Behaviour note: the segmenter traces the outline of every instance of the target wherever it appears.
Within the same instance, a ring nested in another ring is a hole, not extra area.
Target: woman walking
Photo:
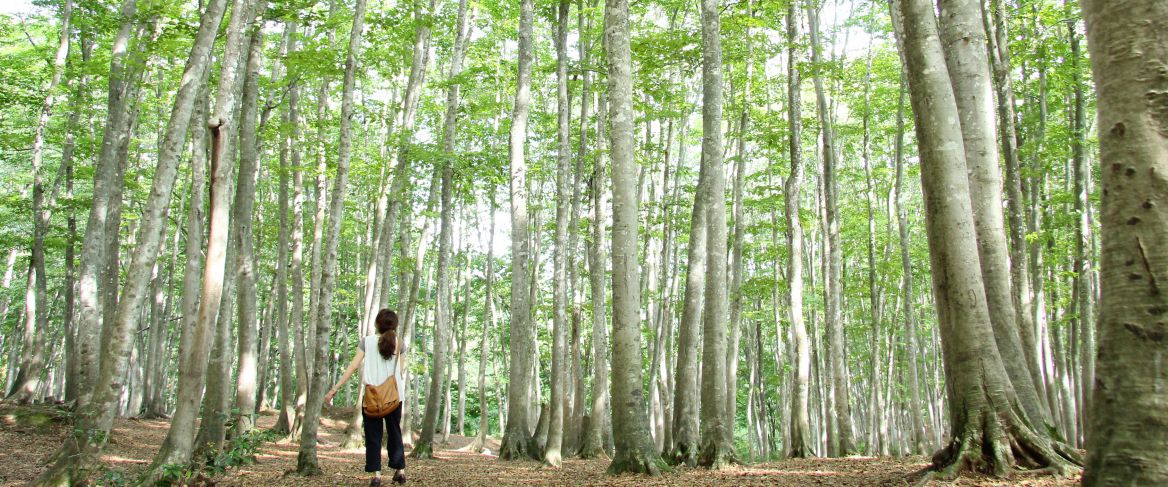
[[[363,338],[353,359],[338,382],[325,396],[325,401],[330,402],[337,392],[348,380],[358,367],[363,365],[363,381],[365,385],[376,387],[383,384],[392,377],[396,378],[400,366],[399,361],[401,345],[397,337],[398,319],[396,313],[388,309],[381,309],[375,320],[377,333]],[[384,432],[389,434],[386,443],[389,467],[395,470],[392,481],[405,484],[405,456],[400,426],[402,410],[399,403],[389,414],[382,417],[371,417],[363,407],[363,425],[366,450],[366,472],[374,473],[369,486],[376,487],[381,486],[381,462],[380,449]],[[404,382],[396,381],[398,401],[404,399]],[[365,353],[372,348],[375,352]]]

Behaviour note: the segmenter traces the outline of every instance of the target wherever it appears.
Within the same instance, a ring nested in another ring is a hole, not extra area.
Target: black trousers
[[[366,472],[374,472],[381,471],[381,458],[380,453],[384,432],[388,431],[388,437],[386,443],[386,447],[388,455],[388,466],[393,469],[405,469],[405,463],[404,448],[400,426],[402,410],[400,406],[384,418],[371,418],[363,413],[363,423],[366,451]]]

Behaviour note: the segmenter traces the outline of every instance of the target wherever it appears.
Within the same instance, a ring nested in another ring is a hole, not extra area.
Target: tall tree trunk
[[[923,420],[918,372],[918,354],[920,349],[917,342],[916,319],[913,285],[913,270],[910,256],[908,223],[903,191],[904,179],[904,105],[907,85],[903,69],[901,75],[896,118],[895,160],[896,168],[894,198],[897,217],[902,273],[902,283],[904,295],[902,300],[908,347],[907,351],[909,372],[910,408],[909,415],[912,421],[911,444],[911,452],[917,454],[925,453],[925,446],[928,436]]]
[[[894,3],[893,22],[904,49],[922,163],[922,183],[925,193],[927,230],[933,273],[933,291],[938,313],[950,413],[951,442],[933,457],[932,469],[941,477],[950,477],[971,470],[1005,476],[1015,464],[1049,468],[1062,474],[1077,470],[1072,455],[1036,431],[1023,414],[995,343],[980,266],[960,122],[952,116],[957,106],[931,4],[924,0],[909,0]]]
[[[557,57],[557,132],[558,146],[556,180],[556,209],[553,266],[553,301],[552,360],[550,384],[550,409],[548,439],[543,452],[543,464],[560,467],[565,414],[566,362],[566,339],[568,323],[567,306],[567,254],[573,250],[566,249],[571,192],[568,187],[568,175],[571,166],[570,119],[571,110],[568,92],[568,66],[567,43],[569,0],[560,0],[558,4],[557,24],[555,42]]]
[[[437,270],[437,296],[434,338],[433,362],[421,436],[411,452],[412,458],[431,458],[433,454],[432,442],[436,425],[441,387],[447,359],[447,347],[450,341],[449,334],[453,325],[450,310],[451,291],[448,277],[454,216],[453,200],[454,170],[451,156],[445,164],[438,164],[435,170],[441,172],[441,221]],[[447,154],[453,154],[455,149],[459,84],[453,82],[447,89],[446,111],[443,128],[443,151]],[[461,73],[463,56],[468,35],[466,31],[467,1],[460,0],[455,45],[450,64],[449,79],[455,79]]]
[[[32,150],[33,194],[32,202],[33,224],[33,243],[31,248],[29,290],[25,303],[26,313],[21,362],[12,390],[8,391],[8,399],[21,403],[28,403],[33,400],[41,384],[41,377],[45,367],[44,358],[45,336],[48,323],[48,308],[47,281],[45,265],[45,238],[50,222],[50,214],[45,202],[45,187],[43,162],[47,127],[56,101],[56,92],[63,75],[70,47],[71,23],[73,4],[71,0],[65,0],[61,8],[60,36],[55,56],[51,65],[51,76],[45,89],[46,95],[41,107],[34,133]]]
[[[607,89],[612,105],[612,116],[609,122],[609,137],[611,148],[613,189],[612,272],[613,297],[612,396],[614,404],[612,419],[616,453],[608,469],[608,474],[637,473],[659,475],[665,465],[656,452],[650,434],[642,387],[643,380],[639,313],[640,293],[636,277],[637,267],[638,202],[636,196],[633,145],[634,122],[632,100],[632,85],[631,36],[627,0],[605,0],[605,48],[608,67]]]
[[[571,216],[568,263],[572,300],[573,335],[571,364],[574,387],[571,416],[567,420],[565,454],[574,455],[581,453],[585,434],[585,373],[582,341],[577,341],[583,332],[581,326],[583,314],[583,284],[581,277],[585,263],[583,257],[587,251],[580,248],[580,220],[583,216],[582,201],[585,160],[589,157],[588,130],[591,95],[591,73],[585,70],[581,75],[580,129],[578,151],[573,172]],[[578,58],[582,66],[588,65],[591,42],[588,34],[593,16],[586,13],[584,0],[577,2]]]
[[[423,216],[421,234],[412,258],[414,265],[411,276],[404,280],[410,283],[400,299],[404,310],[399,333],[404,337],[403,342],[404,354],[408,354],[413,342],[414,330],[413,321],[419,298],[419,292],[422,281],[425,280],[429,289],[430,272],[422,272],[426,253],[430,246],[430,241],[433,236],[433,219],[427,216]],[[415,407],[419,394],[410,394],[410,375],[407,368],[402,375],[407,382],[406,394],[414,404],[405,403],[403,413],[403,430],[413,428],[416,424],[413,414],[417,408]],[[433,175],[429,186],[427,203],[423,215],[434,213],[439,201],[441,178],[437,170]],[[409,231],[403,230],[403,252],[409,245],[407,240]],[[405,436],[406,444],[413,446],[412,434]],[[407,229],[406,222],[403,218],[402,226]]]
[[[178,364],[179,370],[175,401],[176,407],[167,436],[155,460],[160,466],[173,460],[189,461],[194,432],[194,422],[199,412],[198,405],[203,393],[204,379],[213,331],[209,326],[201,326],[197,316],[201,305],[200,293],[202,280],[205,273],[203,261],[205,214],[204,208],[207,196],[208,144],[207,138],[208,132],[199,122],[207,119],[208,99],[207,83],[211,70],[207,67],[202,74],[202,82],[192,117],[196,124],[191,131],[191,173],[190,198],[187,212],[184,273],[182,297],[182,314]],[[192,376],[196,372],[200,372],[198,377]]]
[[[698,415],[699,403],[693,399],[698,397],[698,369],[699,325],[702,320],[707,246],[708,216],[706,201],[701,195],[708,191],[709,178],[706,174],[707,166],[703,164],[699,167],[698,186],[692,210],[689,244],[687,251],[687,273],[682,312],[679,328],[677,365],[674,375],[678,378],[674,390],[673,443],[669,457],[671,462],[678,465],[696,466],[700,444],[699,419]]]
[[[743,203],[743,195],[748,159],[746,151],[746,134],[750,124],[749,113],[751,105],[751,92],[753,72],[753,46],[750,38],[751,34],[749,24],[745,33],[746,51],[744,77],[737,145],[737,157],[733,190],[733,244],[731,252],[730,279],[730,329],[727,347],[727,356],[726,379],[727,389],[724,412],[726,419],[726,426],[732,436],[736,428],[737,408],[737,391],[739,356],[739,343],[741,338],[742,290],[743,273],[742,250],[746,224]],[[753,1],[747,0],[746,12],[747,18],[753,18]]]
[[[464,259],[463,274],[463,285],[462,312],[460,330],[458,336],[458,387],[459,395],[457,419],[457,434],[465,437],[465,419],[467,391],[466,387],[466,351],[468,339],[467,329],[470,306],[469,299],[471,295],[470,282],[471,282],[470,273],[469,244],[467,240],[466,226],[464,229],[463,238],[464,243],[463,252]],[[463,221],[470,221],[464,216]]]
[[[703,344],[701,374],[704,379],[701,389],[701,443],[697,464],[719,470],[735,460],[732,423],[727,425],[727,416],[724,411],[726,399],[726,337],[727,301],[726,249],[727,235],[722,137],[722,58],[720,36],[719,0],[703,0],[701,9],[702,31],[702,62],[703,110],[702,164],[706,167],[702,174],[709,179],[706,191],[700,192],[707,214],[705,302],[703,317]]]
[[[207,66],[215,33],[222,18],[225,0],[208,3],[202,15],[199,29],[182,77],[160,151],[151,191],[142,214],[138,237],[115,319],[107,328],[109,340],[103,344],[102,362],[93,391],[93,400],[82,406],[72,434],[67,437],[52,466],[37,479],[37,484],[56,485],[84,482],[96,467],[96,460],[109,437],[118,398],[122,389],[121,378],[125,375],[134,324],[149,281],[149,272],[157,257],[161,240],[160,226],[164,224],[177,172],[178,155],[187,131],[203,71]]]
[[[65,270],[63,328],[65,334],[64,363],[66,379],[64,399],[67,404],[76,404],[81,385],[81,373],[79,364],[76,322],[75,316],[76,266],[77,221],[75,209],[69,209],[67,219],[67,240],[65,252]],[[84,88],[88,85],[89,75],[82,75],[74,85],[72,93],[72,112],[69,119],[61,159],[65,174],[66,198],[73,199],[74,157],[76,146],[76,135],[79,131],[81,107],[89,101]],[[83,29],[81,37],[81,62],[90,62],[94,42]],[[0,320],[7,310],[0,309]],[[6,302],[0,308],[7,307]],[[70,84],[67,78],[64,83]]]
[[[278,196],[279,225],[275,282],[276,286],[274,326],[277,334],[280,368],[279,385],[280,395],[278,401],[279,416],[273,430],[277,434],[285,435],[289,433],[295,420],[295,409],[294,354],[290,340],[296,333],[290,328],[288,296],[289,262],[289,176],[290,171],[300,171],[298,142],[299,128],[298,106],[300,86],[298,80],[291,80],[289,88],[289,100],[282,118],[283,123],[290,132],[286,135],[282,132],[280,143],[280,165],[278,179]],[[295,51],[297,26],[295,21],[286,22],[281,53],[281,59]]]
[[[103,325],[102,278],[110,257],[106,251],[107,227],[113,218],[113,206],[121,197],[117,180],[119,172],[117,159],[118,149],[130,136],[129,108],[132,99],[136,98],[138,80],[134,74],[136,68],[129,61],[131,35],[138,20],[136,14],[136,0],[122,0],[119,12],[121,23],[111,45],[111,56],[107,103],[107,117],[95,169],[90,213],[82,246],[78,276],[78,304],[77,333],[80,379],[78,406],[85,405],[92,396],[98,375]]]
[[[602,93],[598,107],[597,135],[598,149],[593,158],[593,173],[590,187],[592,210],[588,256],[592,326],[592,393],[589,420],[585,431],[580,454],[582,458],[595,458],[603,455],[610,414],[609,398],[608,335],[609,320],[606,313],[606,284],[608,258],[605,254],[606,215],[605,211],[608,206],[606,199],[605,169],[603,161],[605,134],[607,119],[605,98]],[[587,123],[582,116],[582,124]],[[588,130],[582,127],[582,133]]]
[[[343,221],[344,199],[347,189],[348,172],[351,154],[351,129],[354,106],[353,97],[361,48],[366,0],[357,0],[355,7],[343,82],[339,146],[334,187],[331,196],[328,234],[321,262],[322,272],[318,309],[314,312],[317,342],[311,383],[309,387],[296,470],[300,475],[317,475],[322,473],[317,460],[317,433],[325,393],[330,377],[327,369],[332,309],[332,294],[337,272],[337,254]]]
[[[165,418],[166,412],[162,382],[167,365],[164,355],[163,343],[169,327],[169,321],[163,318],[169,314],[169,300],[167,294],[173,295],[174,291],[168,283],[164,285],[164,281],[173,281],[174,273],[174,264],[178,257],[180,231],[175,231],[172,237],[171,254],[166,266],[165,275],[160,262],[155,264],[154,279],[151,285],[151,294],[152,298],[150,310],[149,327],[146,349],[147,355],[144,368],[144,397],[140,418]],[[179,203],[178,208],[183,208],[183,204]]]
[[[1048,422],[1049,412],[1042,407],[1022,349],[1011,290],[1009,254],[1006,245],[1002,208],[1002,178],[1000,173],[993,111],[990,98],[992,85],[985,45],[985,31],[981,19],[981,3],[974,0],[948,0],[941,3],[941,33],[947,65],[961,119],[960,124],[970,175],[971,200],[977,233],[977,241],[987,303],[997,345],[1011,382],[1028,419],[1038,427]],[[1038,428],[1039,434],[1046,434],[1046,428]]]
[[[258,22],[251,27],[248,60],[241,105],[239,184],[237,188],[233,219],[238,222],[239,230],[236,240],[237,253],[236,268],[238,275],[238,359],[234,435],[244,435],[254,427],[258,359],[257,354],[257,306],[253,227],[257,180],[259,173],[259,141],[256,135],[260,68],[263,45],[262,23]],[[266,3],[262,1],[256,15],[261,16]]]
[[[848,387],[849,379],[846,363],[845,334],[841,307],[842,291],[842,244],[840,240],[839,210],[837,201],[838,185],[836,174],[837,155],[835,149],[834,129],[824,89],[822,70],[816,69],[814,77],[817,111],[821,128],[824,189],[825,227],[828,264],[825,278],[826,290],[826,329],[828,337],[834,411],[834,422],[836,429],[834,451],[839,457],[845,457],[855,452],[852,442],[850,403]],[[822,62],[822,45],[819,31],[818,6],[807,7],[812,61],[816,66]]]
[[[405,194],[410,175],[409,160],[409,148],[413,141],[416,114],[429,60],[431,22],[428,17],[437,11],[437,0],[429,0],[427,11],[422,9],[424,3],[418,2],[415,11],[415,31],[410,72],[402,103],[402,119],[400,125],[397,160],[389,190],[390,194],[377,241],[386,248],[377,252],[377,259],[369,263],[372,268],[368,271],[369,283],[375,282],[378,271],[385,277],[389,277],[389,258],[392,252],[391,235],[398,225],[398,215],[401,205],[407,201]],[[376,311],[371,298],[375,294],[367,294],[366,299],[367,314],[366,325],[372,328]],[[404,319],[401,333],[408,336],[411,320]],[[381,307],[387,307],[388,303],[383,289]],[[407,408],[403,413],[403,422],[409,419]],[[418,282],[419,276],[416,272],[411,282]],[[407,340],[404,353],[408,353],[409,342]],[[377,286],[371,286],[370,291],[377,292]],[[407,316],[412,315],[412,309],[408,309]],[[402,250],[406,251],[404,244]]]
[[[875,212],[876,196],[868,147],[869,127],[869,119],[866,111],[863,117],[863,131],[862,158],[865,177],[865,194],[868,230],[867,247],[867,273],[869,292],[869,315],[871,331],[869,350],[871,358],[872,372],[870,387],[869,416],[870,425],[869,438],[869,454],[887,456],[888,450],[884,412],[883,395],[884,380],[883,373],[884,359],[882,349],[882,304],[877,276],[875,242],[876,238]],[[865,80],[864,99],[867,107],[868,90],[870,85],[871,63],[871,56],[868,56]]]
[[[1012,82],[1007,28],[1008,20],[1003,0],[992,0],[984,13],[990,47],[989,51],[994,81],[1000,137],[1002,164],[1005,170],[1006,210],[1009,227],[1011,285],[1016,314],[1016,321],[1027,366],[1038,395],[1038,401],[1049,411],[1036,343],[1032,311],[1033,299],[1032,295],[1026,237],[1028,230],[1024,217],[1025,204],[1019,154],[1020,141],[1016,126],[1015,96]],[[989,26],[989,19],[992,15],[993,26]]]
[[[482,335],[479,346],[480,354],[478,377],[479,411],[479,425],[478,432],[469,450],[476,452],[482,452],[485,448],[489,426],[486,384],[486,374],[490,340],[489,336],[490,330],[494,325],[494,307],[493,296],[494,274],[494,256],[493,247],[495,240],[495,186],[493,182],[489,187],[489,224],[490,228],[487,246],[484,292],[484,315],[482,323]]]
[[[328,116],[328,100],[330,96],[330,80],[326,77],[322,77],[316,101],[317,137],[317,169],[315,173],[313,231],[313,237],[310,258],[310,274],[308,311],[302,332],[305,351],[303,355],[305,374],[298,400],[298,407],[305,408],[315,369],[314,363],[316,354],[313,350],[317,342],[315,326],[318,321],[319,300],[323,267],[321,263],[324,233],[324,226],[326,222],[325,205],[327,181],[327,147],[325,131],[328,124],[324,121]],[[334,19],[338,11],[337,0],[330,0],[329,4],[327,40],[330,46],[336,46],[336,36]],[[303,418],[304,410],[299,414]]]
[[[799,28],[799,9],[797,3],[791,3],[787,11],[788,62],[788,122],[790,127],[788,140],[791,165],[790,173],[784,184],[785,214],[787,225],[787,243],[789,250],[789,264],[787,270],[788,292],[788,310],[795,347],[795,362],[791,400],[791,429],[787,453],[789,457],[800,458],[814,456],[808,411],[811,358],[810,343],[803,315],[803,275],[803,233],[799,216],[801,187],[803,175],[801,147],[801,76],[795,61],[801,54],[798,48]]]
[[[1075,298],[1079,325],[1081,378],[1078,383],[1080,415],[1085,418],[1090,408],[1090,401],[1095,382],[1095,320],[1094,299],[1090,284],[1094,272],[1090,250],[1092,238],[1090,224],[1091,205],[1089,195],[1090,168],[1084,153],[1085,125],[1083,85],[1080,76],[1079,62],[1082,57],[1076,23],[1068,21],[1073,98],[1071,133],[1071,146],[1073,173],[1074,210],[1076,217],[1073,265]],[[1086,425],[1087,421],[1080,420],[1080,424]]]
[[[303,296],[304,296],[303,260],[304,254],[304,205],[305,197],[304,174],[298,142],[301,138],[301,131],[298,104],[300,91],[298,86],[293,86],[289,96],[289,105],[288,120],[291,125],[291,139],[292,151],[290,156],[292,168],[292,214],[290,259],[288,271],[291,288],[290,311],[287,333],[293,342],[291,349],[296,376],[295,388],[289,387],[285,400],[281,422],[286,422],[288,426],[288,439],[297,438],[300,425],[298,418],[302,417],[304,400],[307,388],[307,368]]]
[[[216,332],[202,404],[202,414],[196,441],[195,461],[212,460],[221,450],[226,439],[228,422],[231,417],[232,365],[235,352],[232,346],[232,326],[240,277],[239,266],[240,240],[244,218],[238,211],[245,196],[236,189],[255,184],[248,182],[242,158],[235,159],[240,154],[243,140],[242,133],[246,130],[243,113],[246,109],[242,107],[226,113],[231,119],[227,124],[240,123],[232,130],[219,133],[224,139],[220,162],[230,167],[241,166],[227,174],[234,174],[236,179],[225,182],[224,190],[232,202],[225,211],[231,212],[224,260],[232,264],[232,270],[224,272],[220,301],[215,320]],[[233,98],[231,103],[241,105],[251,49],[254,8],[264,9],[267,3],[262,0],[249,0],[232,12],[247,12],[245,31],[242,46],[244,50],[238,58],[237,73],[233,84],[226,87],[221,84],[220,89],[229,89]]]
[[[1098,359],[1087,434],[1088,460],[1084,486],[1108,485],[1152,485],[1168,483],[1168,467],[1160,460],[1168,450],[1168,435],[1164,434],[1165,405],[1159,384],[1164,368],[1156,362],[1165,354],[1163,313],[1165,303],[1158,285],[1165,263],[1164,229],[1168,224],[1160,205],[1164,194],[1163,179],[1168,151],[1168,94],[1165,73],[1158,68],[1168,64],[1168,46],[1158,40],[1168,28],[1168,3],[1154,1],[1106,2],[1088,0],[1082,1],[1089,50],[1098,96],[1098,121],[1102,164],[1102,239],[1100,277],[1101,290]]]
[[[528,268],[529,250],[528,246],[527,171],[525,153],[527,124],[530,112],[533,14],[533,0],[521,0],[518,36],[518,60],[516,94],[512,116],[509,145],[511,208],[512,274],[511,296],[510,377],[508,388],[508,408],[507,423],[501,447],[500,458],[505,460],[525,458],[534,455],[528,448],[530,435],[527,409],[530,401],[530,376],[533,335],[529,302],[531,298],[528,286],[529,272]]]
[[[678,170],[670,168],[671,151],[674,137],[674,121],[672,116],[667,123],[664,154],[665,168],[663,176],[663,237],[661,241],[661,253],[662,259],[660,285],[658,292],[663,299],[657,318],[659,328],[664,336],[658,338],[662,343],[654,381],[658,386],[662,408],[660,420],[662,424],[661,452],[665,455],[671,452],[673,441],[673,414],[674,406],[672,399],[675,366],[674,341],[675,315],[672,305],[677,286],[678,276],[677,270],[679,245],[674,236],[675,229],[673,209],[680,196]],[[736,356],[736,351],[728,350],[728,356]],[[679,168],[682,162],[680,158],[677,163]]]

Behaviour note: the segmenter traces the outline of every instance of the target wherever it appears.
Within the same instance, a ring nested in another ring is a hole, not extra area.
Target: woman
[[[401,346],[397,338],[398,319],[396,313],[388,309],[381,309],[376,318],[377,335],[367,336],[360,342],[355,356],[337,384],[326,394],[325,401],[330,402],[337,392],[356,370],[358,366],[363,364],[363,383],[376,386],[383,383],[391,376],[395,376],[399,367],[399,361]],[[381,466],[380,447],[382,443],[383,431],[388,431],[387,449],[389,466],[396,470],[392,480],[397,483],[405,484],[405,463],[404,450],[400,427],[402,407],[400,405],[392,412],[383,418],[371,418],[363,412],[363,424],[366,452],[366,462],[365,471],[374,473],[369,486],[376,487],[381,485]],[[404,382],[399,380],[397,384],[399,397],[404,400]],[[375,349],[377,353],[365,354],[370,348]]]

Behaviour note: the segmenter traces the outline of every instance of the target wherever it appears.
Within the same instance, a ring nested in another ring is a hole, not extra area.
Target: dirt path
[[[450,443],[438,449],[436,460],[406,460],[409,485],[459,486],[552,485],[609,485],[613,486],[652,485],[715,486],[888,486],[911,485],[911,474],[926,465],[924,457],[787,460],[732,468],[717,472],[695,469],[681,469],[656,478],[637,476],[611,477],[604,475],[608,460],[565,460],[561,469],[544,468],[536,461],[503,462],[492,456],[458,450],[470,442],[468,438],[453,436]],[[214,481],[220,486],[366,486],[369,478],[363,471],[363,449],[340,449],[338,445],[345,425],[341,411],[335,411],[322,422],[319,454],[324,475],[308,478],[286,473],[295,468],[298,445],[269,442],[260,450],[255,464],[234,468]],[[0,407],[0,487],[23,485],[44,469],[44,463],[60,444],[67,430],[60,418],[47,414],[41,418],[24,409]],[[101,483],[111,485],[134,479],[148,464],[164,438],[169,424],[164,420],[117,420],[111,443],[102,459],[110,466]],[[935,482],[929,485],[957,486],[1019,485],[1037,487],[1078,485],[1078,479],[1058,480],[1020,475],[1010,483],[987,479],[964,479],[958,482]],[[257,422],[261,428],[273,426],[275,417],[264,414]],[[497,451],[497,442],[487,444],[492,452]]]

